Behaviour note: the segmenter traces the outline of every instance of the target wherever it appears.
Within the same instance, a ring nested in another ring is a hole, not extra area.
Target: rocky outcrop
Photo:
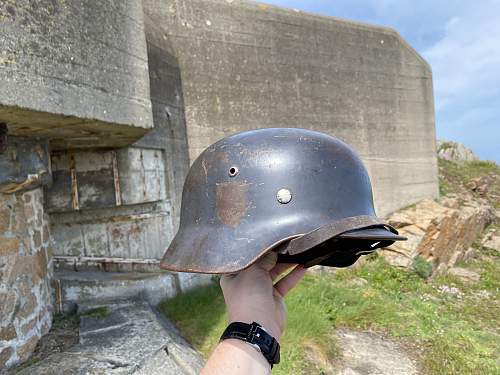
[[[480,273],[477,272],[472,270],[460,267],[453,267],[448,270],[448,274],[449,274],[458,278],[464,282],[465,283],[474,283],[479,281],[480,279]]]
[[[469,149],[460,143],[448,141],[438,140],[437,143],[437,147],[438,157],[445,160],[462,162],[465,161],[474,161],[478,160],[478,158],[473,151]]]
[[[428,200],[424,200],[411,207],[395,213],[388,220],[391,225],[395,226],[402,235],[408,237],[408,241],[400,241],[384,249],[380,253],[391,265],[410,267],[416,257],[420,256],[432,264],[435,273],[441,273],[454,266],[457,261],[464,259],[470,246],[493,219],[493,211],[489,205],[481,201],[469,200],[461,201],[455,197],[443,199],[439,202]]]

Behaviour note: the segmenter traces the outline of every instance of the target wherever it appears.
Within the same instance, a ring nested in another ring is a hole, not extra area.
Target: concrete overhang
[[[116,148],[128,146],[136,141],[146,134],[150,126],[136,126],[132,124],[122,124],[92,119],[83,119],[75,116],[61,115],[16,107],[0,105],[0,123],[7,123],[8,135],[29,137],[46,138],[50,140],[50,149],[55,150],[97,148]]]
[[[0,123],[7,123],[9,135],[48,138],[52,149],[108,147],[120,147],[128,145],[142,137],[153,125],[150,95],[149,74],[142,5],[140,1],[124,1],[117,2],[109,0],[94,2],[80,0],[31,2],[26,0],[0,2]]]

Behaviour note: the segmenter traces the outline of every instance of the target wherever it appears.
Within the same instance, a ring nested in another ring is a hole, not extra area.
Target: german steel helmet
[[[278,251],[278,262],[303,264],[307,267],[318,264],[343,268],[352,264],[361,256],[405,238],[398,235],[397,231],[377,218],[374,210],[371,185],[368,174],[360,158],[348,145],[333,137],[316,131],[294,128],[269,128],[244,132],[224,138],[207,148],[195,161],[190,169],[183,188],[179,229],[161,261],[161,268],[183,272],[218,273],[233,273],[246,268],[269,251]]]

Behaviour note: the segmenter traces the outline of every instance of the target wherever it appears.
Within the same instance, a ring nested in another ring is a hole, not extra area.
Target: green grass
[[[472,178],[483,176],[492,172],[498,174],[500,173],[500,166],[493,162],[489,161],[465,161],[460,163],[443,159],[439,159],[438,164],[451,174],[459,177],[465,180]]]
[[[489,186],[489,193],[500,197],[500,166],[494,162],[486,161],[468,161],[459,163],[457,162],[438,159],[439,173],[440,177],[439,184],[440,195],[444,196],[452,193],[456,194],[462,192],[466,183],[472,179],[475,178],[491,175],[495,175],[497,176],[496,180],[492,180]],[[496,208],[500,208],[500,201],[494,198],[491,202]]]
[[[86,316],[100,318],[104,318],[110,315],[112,311],[106,306],[102,306],[104,307],[100,307],[92,309],[91,309],[83,313],[79,314],[79,316]]]
[[[416,354],[426,374],[500,374],[499,350],[500,332],[498,325],[500,288],[500,271],[498,256],[490,259],[469,262],[465,265],[482,270],[481,282],[471,285],[462,284],[458,279],[448,276],[437,277],[430,281],[426,281],[414,271],[391,267],[381,259],[373,259],[356,270],[343,270],[333,274],[319,275],[308,275],[286,299],[289,313],[287,328],[282,339],[282,363],[272,371],[276,374],[320,373],[327,363],[313,363],[306,353],[308,349],[316,351],[315,357],[335,364],[339,355],[332,329],[343,327],[352,329],[380,331],[412,347],[425,348]],[[210,354],[226,324],[223,298],[216,283],[213,285],[184,294],[163,303],[161,309],[205,357]],[[440,292],[440,287],[458,288],[460,295]],[[361,287],[355,282],[358,277],[368,281],[367,286]]]

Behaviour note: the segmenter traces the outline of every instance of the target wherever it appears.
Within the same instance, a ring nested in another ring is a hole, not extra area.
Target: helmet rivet
[[[277,196],[276,196],[279,203],[284,204],[286,204],[290,202],[292,198],[292,194],[290,190],[285,188],[281,188],[277,193]]]
[[[231,177],[235,177],[238,173],[239,171],[237,167],[234,166],[230,168],[228,174]]]

